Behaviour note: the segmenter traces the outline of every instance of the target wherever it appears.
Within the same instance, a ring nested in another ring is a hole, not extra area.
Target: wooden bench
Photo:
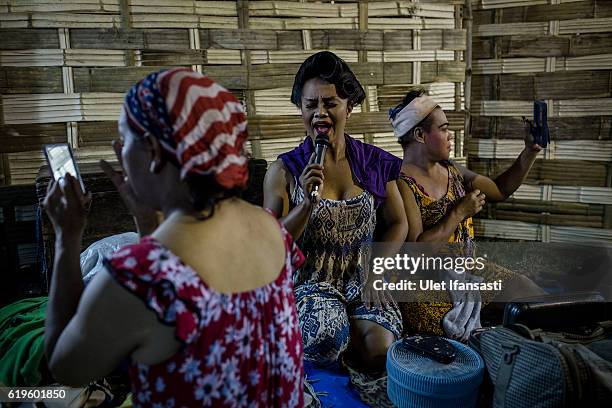
[[[0,281],[0,307],[24,296],[34,296],[39,294],[42,290],[40,271],[37,254],[38,248],[36,234],[36,193],[33,185],[17,185],[17,186],[0,187]]]

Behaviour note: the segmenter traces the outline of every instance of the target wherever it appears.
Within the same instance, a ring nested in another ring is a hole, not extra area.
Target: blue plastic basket
[[[408,350],[401,340],[392,344],[387,353],[387,361],[388,383],[387,387],[389,399],[399,408],[410,408],[474,407],[478,397],[478,389],[482,382],[484,371],[484,363],[480,355],[470,348],[456,341],[448,340],[457,348],[456,360],[449,364],[442,364]]]

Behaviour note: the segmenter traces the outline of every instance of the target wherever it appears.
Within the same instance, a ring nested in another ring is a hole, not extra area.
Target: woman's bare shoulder
[[[289,173],[289,172],[283,161],[281,159],[277,159],[269,165],[269,166],[266,173],[266,178],[269,176],[286,178]]]

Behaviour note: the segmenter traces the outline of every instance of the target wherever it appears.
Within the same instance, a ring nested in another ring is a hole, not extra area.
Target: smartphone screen
[[[85,193],[84,185],[72,153],[72,150],[69,144],[65,143],[53,144],[44,145],[43,149],[55,181],[57,181],[68,173],[79,180],[82,192]]]

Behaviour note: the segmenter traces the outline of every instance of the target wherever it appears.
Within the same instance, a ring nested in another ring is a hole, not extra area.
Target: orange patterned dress
[[[459,170],[451,161],[441,163],[448,169],[448,188],[446,194],[441,198],[437,200],[433,199],[427,194],[422,186],[417,183],[415,179],[402,172],[399,177],[406,182],[411,189],[415,197],[416,202],[420,209],[423,226],[423,230],[427,230],[432,228],[444,218],[447,214],[465,194],[464,179]],[[449,242],[454,243],[459,242],[468,244],[473,241],[474,234],[472,218],[470,217],[462,221],[449,239]]]
[[[420,210],[424,230],[431,229],[443,219],[465,195],[464,179],[459,169],[450,161],[441,162],[448,170],[448,188],[446,194],[441,198],[437,200],[429,196],[422,186],[417,183],[415,179],[402,172],[400,177],[410,188],[414,195],[417,204]],[[447,294],[433,298],[431,294],[423,294],[423,301],[419,303],[402,303],[400,307],[403,316],[404,326],[407,333],[427,333],[439,335],[444,335],[442,324],[443,317],[453,307]],[[449,243],[466,243],[466,250],[473,251],[474,228],[471,216],[460,223],[449,239]],[[500,279],[505,280],[513,276],[513,272],[499,266],[488,263],[487,268],[479,275],[484,277],[485,281]],[[483,303],[487,303],[487,299],[483,299]]]

